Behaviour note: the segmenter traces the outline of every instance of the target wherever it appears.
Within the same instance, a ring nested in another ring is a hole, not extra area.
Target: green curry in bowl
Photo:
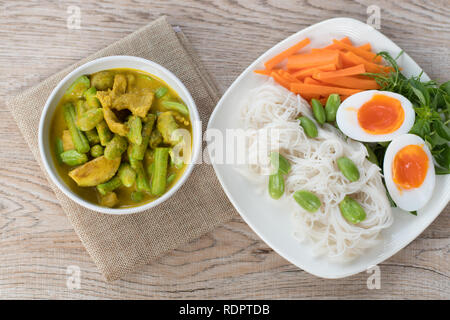
[[[80,77],[73,82],[59,102],[52,121],[50,134],[52,141],[55,165],[61,177],[73,191],[87,201],[107,207],[122,208],[136,206],[149,202],[161,196],[176,183],[186,169],[186,164],[182,161],[190,155],[192,128],[188,109],[176,92],[160,79],[152,75],[134,69],[111,69]],[[188,140],[177,132],[183,129],[190,134]],[[180,157],[180,145],[184,154]]]

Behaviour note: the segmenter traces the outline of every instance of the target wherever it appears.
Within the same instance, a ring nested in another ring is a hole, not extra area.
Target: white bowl
[[[178,78],[170,71],[158,64],[145,59],[132,56],[110,56],[91,61],[77,68],[66,76],[56,87],[52,92],[47,100],[42,113],[39,126],[39,148],[42,161],[47,172],[51,179],[64,194],[77,203],[87,208],[98,212],[110,214],[129,214],[143,211],[156,206],[162,203],[171,197],[183,184],[187,180],[200,153],[201,145],[201,124],[199,115],[195,103],[188,90]],[[85,200],[72,191],[60,176],[55,167],[54,161],[51,153],[50,142],[50,129],[53,116],[57,105],[64,93],[74,80],[83,75],[114,68],[128,68],[140,70],[151,74],[163,80],[174,90],[175,90],[188,107],[192,126],[192,149],[191,160],[181,178],[164,194],[159,198],[153,201],[136,207],[126,208],[109,208],[94,204]]]

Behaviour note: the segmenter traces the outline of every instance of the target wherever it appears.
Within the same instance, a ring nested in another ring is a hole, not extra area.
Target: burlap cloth
[[[166,202],[145,212],[121,216],[103,214],[86,209],[69,199],[48,179],[50,185],[85,247],[99,269],[108,281],[118,279],[138,266],[145,264],[171,250],[212,230],[218,225],[232,218],[235,212],[222,190],[211,165],[201,164],[196,166],[186,183]],[[44,104],[52,90],[63,77],[75,68],[91,60],[101,57],[115,55],[128,55],[142,57],[163,65],[178,76],[191,93],[196,103],[205,129],[210,115],[218,99],[217,91],[179,28],[175,32],[164,16],[143,28],[54,75],[38,85],[10,99],[6,103],[31,150],[41,167],[45,176],[38,149],[38,124]]]

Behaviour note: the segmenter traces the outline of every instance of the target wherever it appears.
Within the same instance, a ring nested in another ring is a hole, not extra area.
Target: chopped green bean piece
[[[156,148],[154,155],[154,169],[152,183],[152,194],[158,196],[162,195],[166,191],[167,175],[167,171],[169,152],[169,148]]]
[[[122,153],[126,151],[128,146],[127,139],[117,134],[115,134],[113,139],[109,142],[107,144],[104,151],[104,154],[107,159],[112,160],[121,157]]]
[[[175,179],[176,178],[176,174],[174,173],[173,173],[169,175],[167,179],[167,185],[171,184]]]
[[[75,166],[80,165],[85,163],[89,160],[88,159],[87,155],[83,153],[79,153],[78,151],[74,150],[68,150],[60,154],[61,160],[66,164],[70,166]]]
[[[56,138],[55,145],[56,157],[59,163],[62,163],[62,160],[61,155],[64,151],[63,142],[61,138]]]
[[[97,185],[97,190],[101,193],[99,194],[105,195],[108,193],[113,191],[118,188],[122,185],[121,179],[116,175],[115,177],[104,183]]]
[[[136,186],[139,191],[142,191],[151,192],[151,190],[148,177],[144,169],[143,164],[141,160],[135,160],[131,157],[130,162],[130,163],[132,167],[136,172]]]
[[[104,120],[97,124],[97,126],[96,127],[100,141],[100,142],[102,146],[106,146],[109,141],[113,138],[113,133],[110,131],[108,126]]]
[[[70,103],[66,103],[63,107],[64,118],[69,131],[73,142],[76,149],[79,153],[87,153],[90,149],[89,143],[84,133],[80,131],[77,127],[75,123],[75,111],[73,105]]]
[[[84,92],[84,96],[86,100],[86,102],[89,108],[99,108],[101,107],[100,102],[96,96],[97,91],[95,87],[92,87],[90,88]]]
[[[131,193],[131,198],[133,202],[139,202],[143,200],[144,196],[144,194],[143,193],[139,191],[136,191]]]
[[[121,179],[123,185],[127,187],[131,187],[135,182],[136,178],[136,173],[134,169],[127,163],[122,163],[119,168],[118,173],[119,178]]]
[[[171,111],[176,111],[180,113],[185,116],[189,116],[189,110],[185,104],[173,101],[166,101],[166,100],[161,102],[162,106]]]
[[[127,136],[129,140],[132,144],[139,145],[143,144],[142,143],[142,122],[140,117],[133,115],[129,117],[128,124],[129,130]]]
[[[150,114],[146,116],[148,117],[148,118],[142,129],[142,140],[141,144],[132,144],[131,150],[130,152],[130,156],[137,160],[143,160],[146,151],[151,137],[152,131],[156,118],[157,117],[151,114]]]
[[[168,91],[169,90],[165,87],[159,87],[155,92],[155,97],[159,99],[163,97]]]
[[[100,139],[98,134],[96,128],[94,128],[90,130],[85,132],[85,134],[88,140],[90,145],[95,145],[100,143]]]
[[[100,107],[95,109],[91,109],[87,111],[79,117],[78,116],[77,121],[76,123],[78,128],[83,131],[88,131],[94,129],[98,123],[99,124],[103,119],[103,111]]]
[[[149,144],[150,148],[154,149],[158,147],[163,141],[163,138],[159,130],[155,129],[156,130],[153,130],[150,137]]]
[[[90,81],[88,77],[84,75],[76,79],[68,89],[66,90],[65,95],[72,98],[78,99],[82,97],[84,92],[90,87]]]
[[[92,145],[90,152],[92,157],[96,158],[102,156],[104,152],[104,148],[101,145],[97,144],[93,146]]]

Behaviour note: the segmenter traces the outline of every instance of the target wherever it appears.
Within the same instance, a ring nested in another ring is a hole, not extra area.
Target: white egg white
[[[394,139],[389,145],[386,151],[383,164],[384,178],[385,178],[386,186],[390,195],[399,208],[408,211],[414,211],[423,208],[432,196],[435,184],[435,171],[431,153],[423,139],[418,136],[411,134],[405,134]],[[392,168],[395,155],[403,148],[409,145],[417,145],[423,147],[428,157],[428,169],[425,180],[419,188],[405,190],[403,189],[400,190],[394,182],[392,176]]]
[[[366,142],[377,142],[390,141],[395,138],[410,131],[415,121],[415,113],[411,103],[407,98],[399,94],[391,92],[374,90],[368,90],[353,95],[347,98],[339,107],[336,115],[336,119],[339,129],[347,136],[355,140]],[[388,134],[372,134],[365,131],[360,125],[357,117],[358,111],[366,102],[370,101],[375,94],[380,94],[394,98],[400,101],[400,102],[405,114],[404,123],[395,131]]]

